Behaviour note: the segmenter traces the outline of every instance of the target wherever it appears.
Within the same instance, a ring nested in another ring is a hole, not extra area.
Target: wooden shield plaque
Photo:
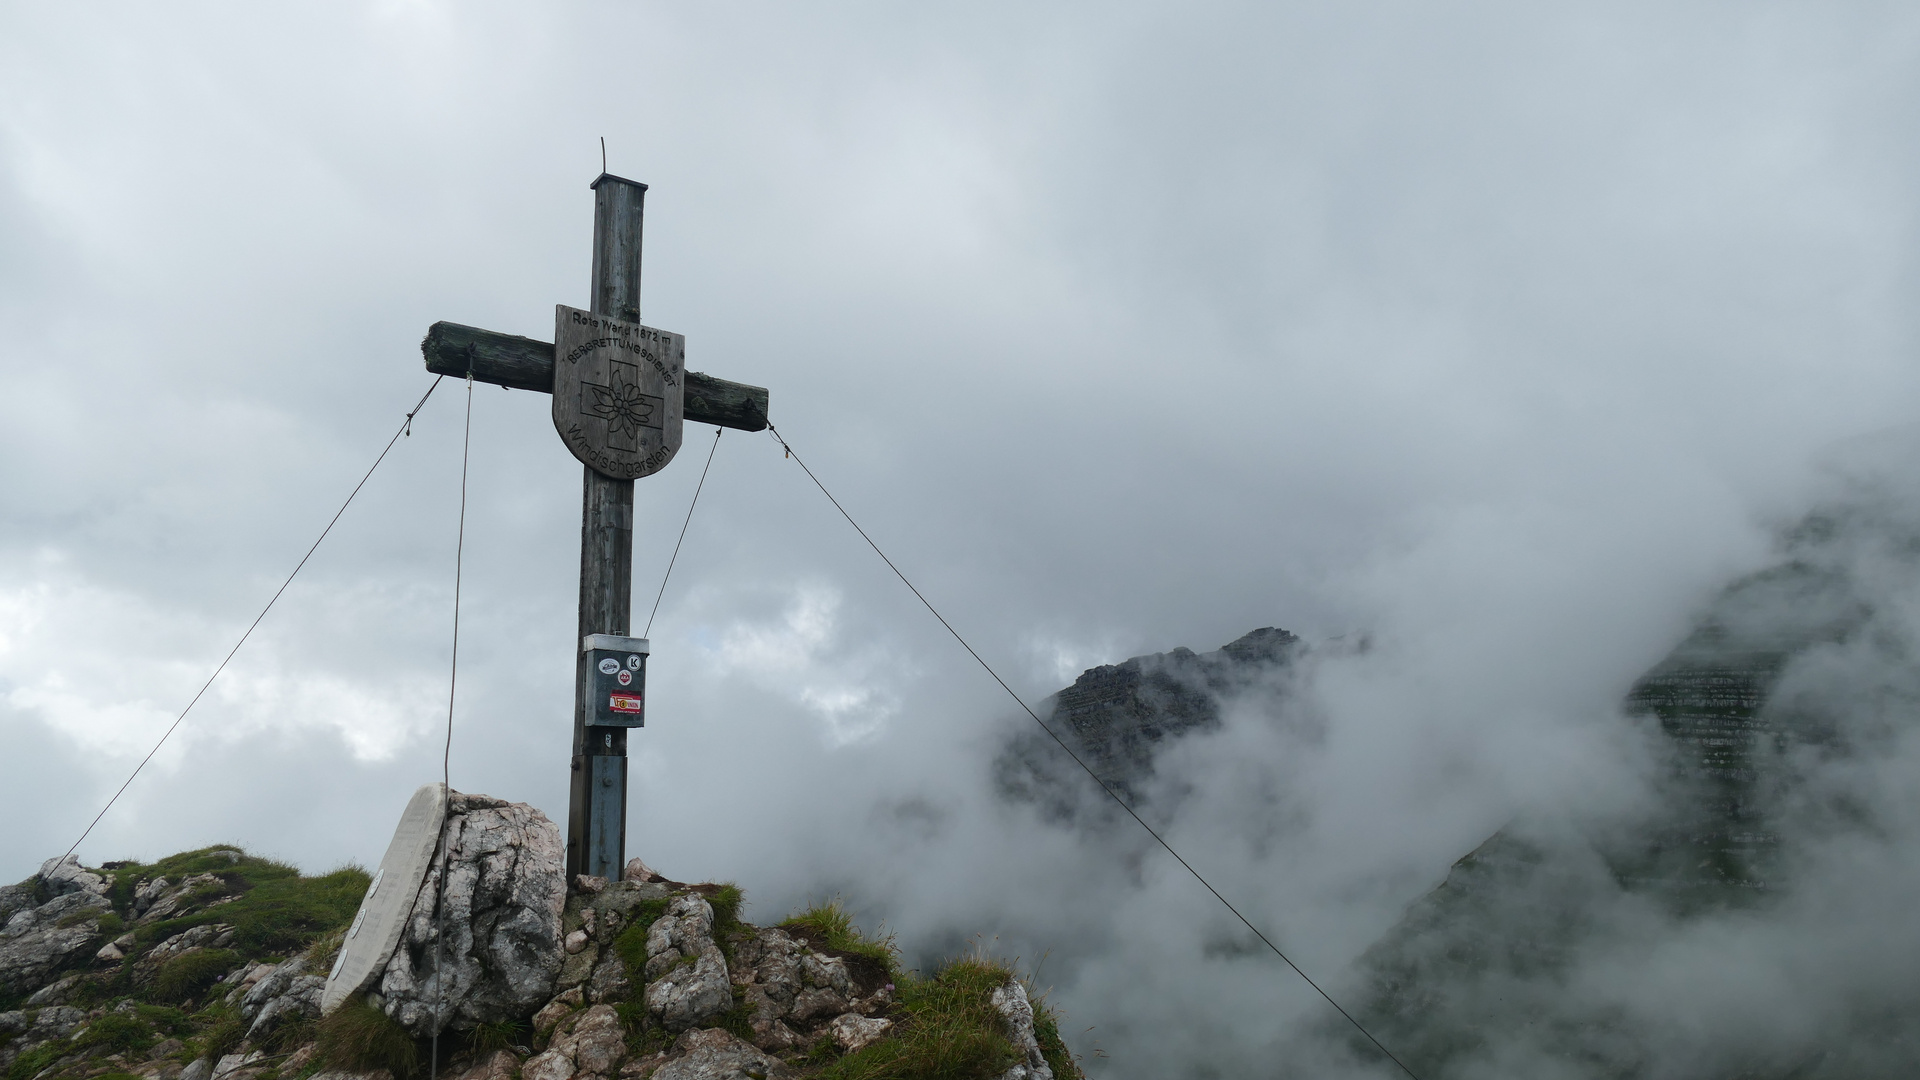
[[[683,336],[557,304],[552,409],[556,429],[574,456],[593,469],[615,479],[632,479],[655,473],[671,460],[682,442],[685,340]]]
[[[396,947],[437,848],[447,808],[446,788],[438,782],[421,786],[412,797],[343,942],[322,993],[321,1011],[327,1014],[382,973]]]

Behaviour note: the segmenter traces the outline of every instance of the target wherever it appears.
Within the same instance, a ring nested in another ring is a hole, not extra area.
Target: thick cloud
[[[17,7],[0,16],[0,801],[0,877],[66,848],[230,647],[427,385],[414,344],[436,318],[546,337],[554,304],[583,302],[600,136],[612,171],[649,182],[645,318],[688,335],[692,367],[772,387],[774,420],[867,528],[1019,690],[1035,701],[1087,665],[1282,625],[1315,642],[1366,630],[1375,647],[1318,673],[1313,722],[1236,724],[1169,767],[1218,791],[1179,818],[1176,841],[1311,971],[1337,972],[1484,834],[1532,806],[1622,799],[1636,750],[1612,724],[1620,695],[1726,579],[1768,558],[1768,524],[1806,506],[1815,448],[1911,418],[1917,17],[1876,4],[980,6],[496,6],[390,2],[350,7]],[[1014,711],[764,436],[726,435],[654,631],[652,724],[636,742],[633,847],[676,877],[738,878],[764,917],[836,888],[926,956],[984,932],[1043,969],[1108,1076],[1165,1075],[1173,1063],[1257,1061],[1316,1000],[1275,963],[1194,961],[1243,946],[1207,895],[1142,846],[1130,862],[994,802],[985,771]],[[447,382],[248,646],[79,853],[90,861],[232,839],[312,866],[377,858],[405,795],[440,766],[464,386]],[[476,388],[453,784],[563,809],[580,470],[551,433],[544,397]],[[709,435],[691,429],[684,460],[639,487],[635,607],[649,606]],[[1312,826],[1258,859],[1245,846],[1252,807]]]

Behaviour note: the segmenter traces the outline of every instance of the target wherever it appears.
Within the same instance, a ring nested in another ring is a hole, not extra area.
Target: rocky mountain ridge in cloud
[[[1781,1033],[1795,1029],[1801,1007],[1784,994],[1772,1021],[1758,1014],[1688,1038],[1663,1030],[1668,1018],[1624,1004],[1628,987],[1600,987],[1595,973],[1635,954],[1681,953],[1707,939],[1724,971],[1737,971],[1759,951],[1832,933],[1831,914],[1807,911],[1807,902],[1851,887],[1823,863],[1822,845],[1854,843],[1862,832],[1898,833],[1872,803],[1873,777],[1857,767],[1863,755],[1899,750],[1900,730],[1913,727],[1917,659],[1903,610],[1911,594],[1920,530],[1874,507],[1846,506],[1812,515],[1785,535],[1780,563],[1731,584],[1712,601],[1685,640],[1634,683],[1622,706],[1625,716],[1649,726],[1659,768],[1646,799],[1622,814],[1580,823],[1513,822],[1466,856],[1361,959],[1366,1017],[1428,1075],[1467,1075],[1508,1058],[1578,1061],[1569,1076],[1655,1076],[1681,1041],[1703,1062],[1693,1075],[1759,1079],[1910,1075],[1920,1053],[1907,1037],[1889,1038],[1880,1014],[1919,1005],[1908,987],[1844,1004],[1811,1036],[1777,1047],[1741,1033],[1747,1019]],[[1709,977],[1697,993],[1735,993]],[[1910,859],[1894,847],[1876,858]]]
[[[1047,724],[1117,794],[1137,806],[1161,748],[1190,734],[1219,728],[1222,702],[1262,679],[1284,674],[1306,649],[1298,637],[1284,629],[1258,628],[1212,652],[1196,653],[1184,647],[1091,668],[1045,703]],[[992,762],[994,786],[1003,797],[1037,805],[1049,820],[1069,821],[1084,813],[1083,799],[1105,797],[1090,791],[1084,772],[1060,754],[1057,746],[1042,732],[1023,730],[1007,741]]]

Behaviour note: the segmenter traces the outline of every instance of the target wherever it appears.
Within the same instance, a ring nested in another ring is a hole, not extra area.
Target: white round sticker
[[[632,681],[633,677],[631,673],[626,671],[620,671],[617,676],[617,680],[621,686],[629,685]]]
[[[604,674],[612,674],[619,669],[619,661],[609,657],[601,660],[598,665],[598,669]]]
[[[637,670],[640,668],[642,661],[641,655],[637,654],[628,656],[627,665],[628,669]]]

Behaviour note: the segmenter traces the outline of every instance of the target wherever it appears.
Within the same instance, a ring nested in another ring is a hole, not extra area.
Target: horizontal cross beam
[[[514,388],[552,394],[554,381],[555,353],[554,344],[443,321],[434,323],[421,343],[426,369],[431,373],[464,378],[470,373],[476,380]],[[764,388],[727,381],[690,370],[685,373],[684,420],[747,431],[761,431],[767,427],[769,391]]]

